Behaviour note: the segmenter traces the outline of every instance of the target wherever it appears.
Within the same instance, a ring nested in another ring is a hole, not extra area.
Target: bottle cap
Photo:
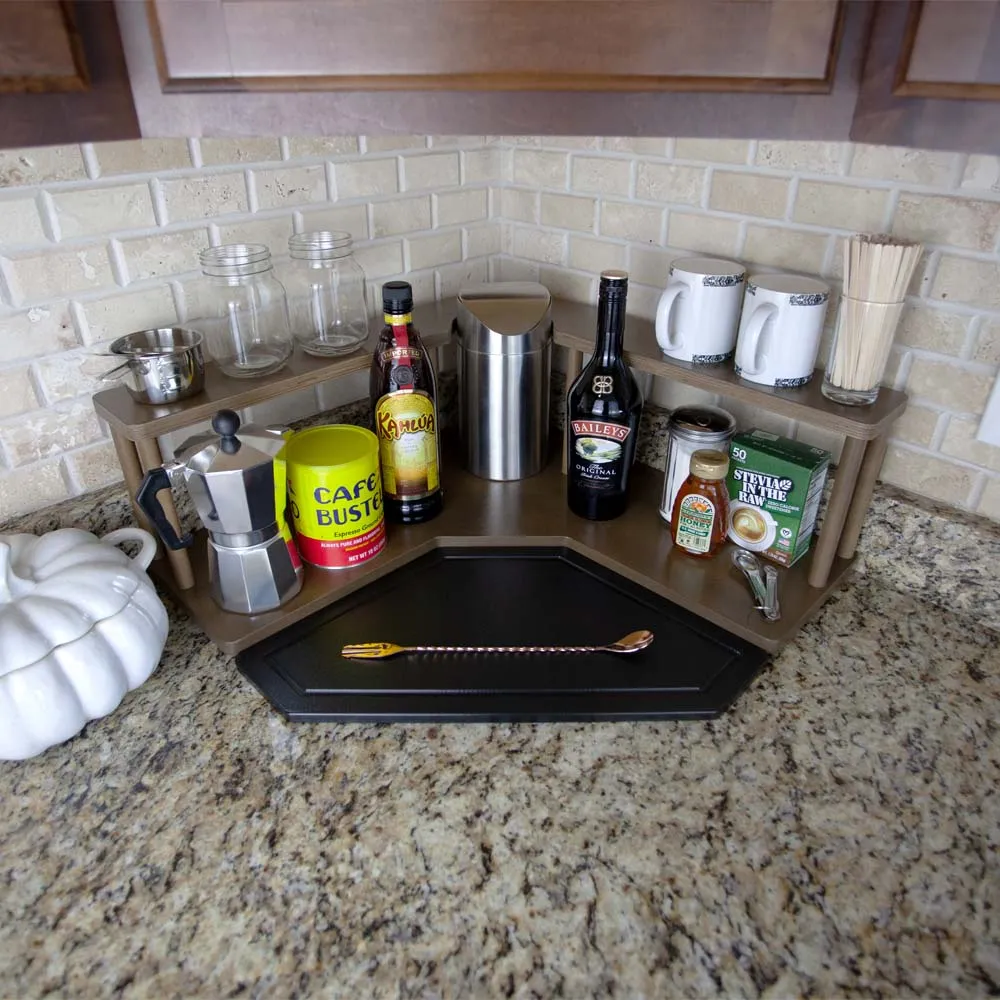
[[[600,282],[601,288],[610,291],[620,290],[622,291],[627,290],[628,280],[628,272],[622,270],[612,269],[601,271],[600,278]]]
[[[693,453],[690,460],[690,473],[707,480],[720,480],[725,478],[729,467],[729,456],[722,452],[711,450],[698,450]]]
[[[392,314],[404,314],[412,311],[413,305],[412,287],[407,281],[391,281],[382,285],[383,311]]]

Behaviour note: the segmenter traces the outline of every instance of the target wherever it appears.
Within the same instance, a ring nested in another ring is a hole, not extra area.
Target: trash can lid
[[[456,329],[458,341],[463,351],[494,355],[515,355],[533,353],[545,347],[552,340],[551,295],[542,284],[531,282],[492,282],[462,288],[459,293]]]

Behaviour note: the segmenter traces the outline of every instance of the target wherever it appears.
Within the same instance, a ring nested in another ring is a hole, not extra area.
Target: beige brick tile
[[[337,199],[360,198],[395,193],[398,189],[396,160],[391,159],[383,160],[368,160],[346,163],[337,163],[334,168]]]
[[[504,178],[504,151],[498,148],[487,148],[478,150],[466,150],[461,153],[462,173],[462,183],[475,183],[487,181],[497,181]]]
[[[737,220],[671,211],[668,220],[667,246],[685,250],[731,257],[736,253],[740,235],[740,225]]]
[[[201,250],[209,246],[209,237],[206,229],[198,228],[175,232],[158,234],[150,237],[124,238],[119,241],[122,249],[130,281],[173,275],[199,269],[198,256]]]
[[[637,169],[636,197],[645,200],[651,200],[677,204],[700,205],[706,172],[703,168],[671,164],[660,164],[645,162],[640,162]]]
[[[939,411],[924,408],[914,403],[910,403],[902,415],[893,426],[891,433],[892,439],[922,446],[929,447],[935,432],[940,415]]]
[[[368,153],[398,150],[422,149],[427,147],[427,137],[420,135],[380,135],[372,136],[365,136],[366,149]]]
[[[944,254],[940,259],[930,293],[932,298],[1000,310],[1000,263],[967,259]]]
[[[629,256],[628,269],[631,281],[638,283],[656,287],[660,289],[665,287],[668,279],[670,262],[677,257],[675,252],[658,247],[652,247],[637,245],[629,246]]]
[[[187,139],[144,139],[97,143],[93,147],[98,163],[100,176],[134,173],[150,173],[170,169],[190,167],[191,163]]]
[[[834,464],[839,462],[844,442],[843,436],[829,431],[806,424],[801,423],[796,430],[795,439],[804,443],[830,451]]]
[[[678,159],[698,160],[715,163],[745,164],[748,159],[750,144],[745,140],[678,138],[675,143],[674,156]]]
[[[9,369],[0,370],[0,418],[16,415],[38,407],[38,401],[32,383],[28,367],[20,367]]]
[[[528,149],[516,149],[513,154],[513,183],[533,186],[564,189],[566,185],[566,178],[568,155],[564,153],[551,152]]]
[[[22,416],[16,423],[8,424],[0,428],[0,436],[14,466],[21,466],[57,455],[67,450],[91,443],[101,438],[102,434],[91,400],[87,399],[58,409],[38,409]]]
[[[600,229],[601,235],[621,238],[636,242],[646,242],[659,243],[663,211],[657,208],[618,202],[602,202],[600,216]]]
[[[592,276],[582,275],[559,267],[547,265],[540,265],[538,280],[555,296],[573,301],[589,303],[596,301],[596,292],[595,281]]]
[[[892,229],[894,234],[903,238],[983,251],[991,250],[996,242],[1000,224],[1000,202],[904,193],[899,198]]]
[[[115,231],[150,227],[156,224],[149,189],[145,183],[55,193],[53,197],[61,239],[100,235]]]
[[[747,215],[780,218],[784,216],[789,184],[785,179],[758,174],[717,171],[713,174],[709,202],[710,208]]]
[[[266,210],[301,204],[320,203],[328,200],[328,195],[324,166],[320,165],[282,168],[271,170],[253,170],[252,175],[256,190],[259,209]]]
[[[515,221],[521,221],[535,223],[539,222],[539,193],[535,191],[515,188],[503,188],[500,193],[501,214],[504,219]]]
[[[488,263],[484,258],[447,265],[437,268],[442,298],[456,296],[463,287],[488,281]]]
[[[880,231],[889,197],[888,190],[851,186],[824,182],[800,181],[792,215],[793,221],[832,228],[862,231]]]
[[[527,258],[538,262],[554,264],[563,262],[565,254],[566,238],[563,234],[545,232],[540,230],[517,227],[513,230],[513,252],[515,256]]]
[[[1000,447],[976,440],[976,435],[980,419],[964,419],[957,417],[951,417],[940,449],[943,454],[969,462],[995,472],[1000,472]]]
[[[337,136],[321,137],[299,136],[288,138],[289,154],[290,158],[322,157],[355,154],[359,151],[358,136]]]
[[[238,172],[206,175],[166,180],[161,182],[169,222],[188,221],[201,221],[212,217],[247,211],[248,207],[244,175]]]
[[[36,511],[68,498],[70,494],[58,462],[48,462],[26,468],[7,472],[0,471],[0,523],[18,515]]]
[[[219,226],[220,244],[247,243],[262,244],[270,249],[274,258],[285,257],[288,252],[288,240],[293,232],[293,217],[290,212],[286,215],[273,218],[246,220]]]
[[[203,138],[199,140],[203,164],[208,166],[274,161],[281,160],[279,141],[275,138],[241,138],[237,139],[219,138]]]
[[[173,325],[177,321],[175,308],[169,288],[164,285],[81,303],[87,326],[85,344],[90,345],[104,342],[123,335],[143,329]]]
[[[908,305],[903,310],[895,339],[899,344],[957,357],[964,347],[968,322],[968,317],[950,313],[944,310]]]
[[[835,142],[799,141],[773,141],[761,140],[758,145],[754,162],[758,166],[781,170],[805,173],[838,174],[843,154],[843,145]]]
[[[569,263],[571,267],[584,271],[598,273],[606,269],[625,269],[628,247],[598,239],[593,239],[571,235],[569,239]]]
[[[16,305],[24,305],[76,292],[113,284],[114,280],[105,246],[101,244],[70,249],[39,252],[12,253],[7,256],[7,266],[12,276],[11,290]]]
[[[513,146],[532,146],[537,147],[542,144],[543,138],[539,136],[519,136],[505,136],[501,137],[503,141]]]
[[[485,141],[485,137],[481,136],[463,135],[444,135],[440,136],[432,135],[427,137],[432,148],[450,148],[473,145],[479,146]]]
[[[974,154],[969,156],[963,175],[960,187],[965,190],[989,192],[993,194],[1000,194],[1000,157],[981,154]]]
[[[603,141],[603,148],[608,151],[633,153],[639,155],[665,156],[667,139],[661,138],[609,137],[605,137]]]
[[[79,345],[67,303],[56,303],[46,306],[38,306],[23,312],[0,316],[0,363],[42,356],[71,349]]]
[[[993,376],[965,370],[951,363],[933,361],[923,358],[915,358],[910,369],[906,387],[914,398],[927,400],[948,408],[954,412],[981,413],[992,387]]]
[[[984,321],[976,336],[972,359],[977,362],[1000,366],[1000,321],[996,320]]]
[[[601,138],[596,136],[546,136],[542,145],[553,146],[561,148],[577,150],[596,150],[601,148]]]
[[[77,479],[84,491],[89,491],[123,481],[123,474],[113,444],[109,442],[102,442],[77,451],[66,457],[66,462],[74,471]]]
[[[593,233],[596,215],[596,199],[566,195],[560,195],[543,192],[540,198],[541,222],[544,225]]]
[[[742,258],[750,264],[784,268],[790,270],[815,274],[821,270],[830,238],[824,234],[768,226],[750,225],[747,229]]]
[[[574,156],[571,165],[571,186],[574,191],[599,193],[609,195],[627,196],[629,192],[630,178],[630,162],[624,159],[620,160],[607,158]]]
[[[36,199],[29,197],[0,200],[0,229],[3,244],[8,246],[44,243],[48,243],[48,238],[42,226]]]
[[[358,248],[354,254],[369,279],[388,278],[403,273],[403,258],[402,243],[399,239]]]
[[[849,173],[854,176],[912,183],[931,186],[943,186],[949,184],[960,154],[953,153],[874,145],[860,144],[854,147]]]
[[[485,225],[465,228],[466,240],[466,256],[471,257],[482,256],[499,253],[501,249],[501,228],[499,224],[491,223]]]
[[[52,181],[65,181],[86,178],[86,173],[80,147],[76,145],[65,145],[20,149],[0,150],[0,188],[39,184]]]
[[[59,402],[81,396],[88,395],[107,387],[99,382],[97,376],[103,371],[108,371],[116,365],[114,359],[105,359],[89,354],[70,352],[41,359],[35,363],[35,369],[42,387],[45,399],[50,403]]]
[[[456,262],[462,260],[462,243],[460,231],[457,230],[425,237],[411,238],[405,241],[409,252],[409,268],[415,270],[435,267],[439,265]]]
[[[489,212],[488,192],[484,189],[469,190],[434,194],[433,198],[436,206],[436,218],[438,226],[447,226],[487,219]]]
[[[538,281],[538,265],[534,262],[518,260],[511,257],[502,257],[496,261],[495,270],[495,279],[503,281]]]
[[[883,481],[940,501],[954,505],[965,505],[973,483],[974,473],[951,462],[890,445],[880,476]]]
[[[985,516],[1000,522],[1000,479],[990,479],[987,484],[978,504],[977,511]],[[0,490],[2,490],[2,482],[0,482]]]
[[[347,232],[357,241],[365,240],[369,236],[367,216],[367,209],[365,205],[353,205],[333,208],[311,209],[300,212],[301,221],[299,231],[303,232],[320,231],[334,231]]]
[[[403,158],[403,189],[408,191],[459,185],[459,153],[449,152],[416,156],[407,156]]]
[[[373,237],[377,238],[429,229],[431,224],[431,204],[430,199],[427,195],[415,197],[398,199],[374,204],[372,213]]]

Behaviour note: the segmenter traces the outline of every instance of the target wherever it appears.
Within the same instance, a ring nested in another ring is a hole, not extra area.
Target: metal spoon
[[[403,654],[569,654],[603,652],[628,655],[646,648],[653,642],[654,634],[647,630],[640,630],[629,634],[608,645],[582,646],[401,646],[390,643],[370,643],[348,644],[341,649],[341,656],[352,659],[386,659]]]
[[[755,607],[762,612],[767,620],[776,621],[780,619],[780,612],[777,606],[777,573],[774,568],[769,566],[762,568],[760,561],[754,554],[738,548],[732,551],[732,561],[744,574],[750,584],[756,603]],[[769,570],[774,573],[772,586],[774,593],[774,604],[769,599],[768,584],[765,580],[765,575]]]

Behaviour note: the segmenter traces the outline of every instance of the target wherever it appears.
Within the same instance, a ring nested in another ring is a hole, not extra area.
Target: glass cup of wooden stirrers
[[[823,395],[834,402],[850,405],[870,405],[876,401],[903,305],[903,301],[893,302],[876,302],[844,296],[841,300],[838,321],[822,385]]]

